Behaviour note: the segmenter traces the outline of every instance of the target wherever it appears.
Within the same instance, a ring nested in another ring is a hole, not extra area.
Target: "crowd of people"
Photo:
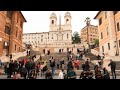
[[[102,68],[102,59],[99,63],[98,61],[99,65],[98,64],[94,64],[94,72],[90,70],[91,68],[90,63],[91,63],[89,59],[88,59],[83,63],[81,63],[82,57],[89,51],[86,51],[82,52],[78,50],[79,56],[81,58],[75,57],[74,57],[71,51],[68,51],[67,56],[67,62],[62,56],[61,59],[57,59],[52,56],[50,56],[50,51],[48,51],[48,54],[50,57],[48,60],[45,60],[40,54],[39,62],[34,62],[34,60],[36,57],[36,55],[32,56],[32,58],[26,58],[21,61],[15,60],[14,62],[10,57],[11,60],[5,64],[4,65],[4,70],[7,75],[7,78],[20,79],[36,79],[40,77],[42,77],[46,79],[53,79],[56,73],[55,70],[56,70],[59,72],[57,73],[58,79],[76,79],[78,75],[79,77],[79,79],[110,79],[110,73],[106,68]],[[111,72],[114,80],[115,78],[116,80],[116,73],[115,71],[116,67],[116,63],[111,60],[109,65],[111,68]],[[79,68],[82,67],[82,72],[78,74],[76,73],[76,69],[77,70],[81,69]],[[30,52],[31,51],[27,52],[27,56],[30,56]],[[1,62],[0,65],[1,67]],[[43,51],[44,53],[44,50]]]

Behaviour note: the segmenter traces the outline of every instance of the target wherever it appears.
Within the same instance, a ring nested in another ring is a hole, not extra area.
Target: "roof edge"
[[[19,11],[23,18],[25,22],[27,22],[24,16],[21,11]]]
[[[102,12],[100,11],[99,11],[94,18],[94,19],[98,18],[96,17]]]

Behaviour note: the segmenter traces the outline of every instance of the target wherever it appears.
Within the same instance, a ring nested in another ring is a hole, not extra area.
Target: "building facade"
[[[99,34],[99,40],[100,52],[103,52],[109,55],[110,56],[120,56],[120,11],[99,11],[95,17],[94,19],[97,19],[99,22],[99,28],[98,26]]]
[[[24,17],[20,11],[0,11],[0,56],[4,55],[8,55],[13,53],[20,52],[22,49],[22,39],[23,27],[23,23],[26,22],[26,21]]]
[[[99,38],[98,34],[99,36],[98,31],[98,26],[90,25],[86,26],[80,31],[81,44],[82,43],[88,43],[90,45],[94,43],[94,40],[99,39]]]
[[[57,52],[60,50],[58,49],[63,49],[65,51],[73,47],[72,42],[72,31],[71,20],[72,18],[70,13],[68,12],[66,12],[64,18],[64,23],[65,21],[64,25],[61,25],[61,16],[59,16],[59,24],[57,24],[57,21],[58,19],[55,13],[54,12],[50,15],[50,19],[49,32],[33,33],[27,33],[23,34],[23,43],[24,43],[30,44],[35,47],[40,48],[40,52],[41,51],[44,49],[50,49],[51,52]]]

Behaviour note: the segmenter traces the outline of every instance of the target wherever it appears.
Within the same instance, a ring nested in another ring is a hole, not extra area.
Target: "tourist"
[[[27,74],[27,68],[26,70],[25,66],[26,65],[22,66],[21,70],[20,68],[20,73],[22,77],[24,77],[25,80],[27,77],[26,78]]]
[[[13,60],[10,60],[9,67],[9,78],[11,78],[11,76],[14,70],[14,65]]]
[[[95,78],[98,79],[103,79],[103,78],[100,68],[96,68],[95,73]]]
[[[25,63],[25,67],[27,70],[28,78],[29,76],[29,75],[31,68],[31,64],[29,60],[28,60],[26,64]]]
[[[52,78],[52,74],[50,70],[51,69],[48,69],[45,74],[45,79],[54,79]]]
[[[63,75],[64,70],[60,70],[58,77],[58,79],[64,79],[64,73]]]
[[[87,61],[85,63],[85,70],[88,71],[89,71],[90,66],[89,65],[89,59],[87,59]]]
[[[10,61],[12,58],[12,54],[10,54]]]
[[[42,61],[42,57],[40,53],[40,61]]]
[[[61,62],[62,66],[63,71],[64,69],[64,59],[63,57]]]
[[[73,69],[72,67],[68,72],[67,75],[68,79],[76,79],[76,74],[74,70]]]
[[[69,61],[67,65],[67,74],[68,72],[72,67],[73,69],[72,61]]]
[[[86,70],[85,65],[86,64],[82,63],[82,68],[84,72]]]
[[[95,79],[93,77],[93,73],[94,72],[90,71],[88,73],[88,79]]]
[[[43,49],[43,54],[45,54],[45,49]]]
[[[79,78],[82,79],[87,79],[87,71],[82,71]]]
[[[30,73],[29,79],[36,79],[36,77],[35,70],[31,70]]]
[[[41,70],[41,78],[44,73],[44,69],[45,65],[44,67],[44,62],[41,62],[40,68]]]
[[[17,72],[16,77],[16,79],[21,79],[21,76],[20,72]]]
[[[17,73],[19,69],[19,66],[16,60],[15,60],[13,64],[13,73],[15,76],[16,71]]]
[[[58,59],[56,62],[57,66],[57,70],[58,68],[59,70],[60,62]]]
[[[99,60],[100,60],[100,56],[99,53],[97,57],[98,59]]]
[[[110,79],[110,75],[107,69],[105,68],[103,68],[103,79]]]
[[[50,64],[51,69],[52,73],[52,76],[54,76],[55,68],[55,61],[53,59],[52,62]]]
[[[111,71],[113,79],[116,79],[116,70],[115,72],[116,68],[116,63],[114,61],[110,60],[110,63],[107,65],[111,67]]]

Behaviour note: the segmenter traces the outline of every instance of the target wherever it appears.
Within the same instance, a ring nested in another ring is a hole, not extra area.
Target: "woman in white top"
[[[63,70],[60,70],[58,77],[58,79],[64,79],[64,77]]]

